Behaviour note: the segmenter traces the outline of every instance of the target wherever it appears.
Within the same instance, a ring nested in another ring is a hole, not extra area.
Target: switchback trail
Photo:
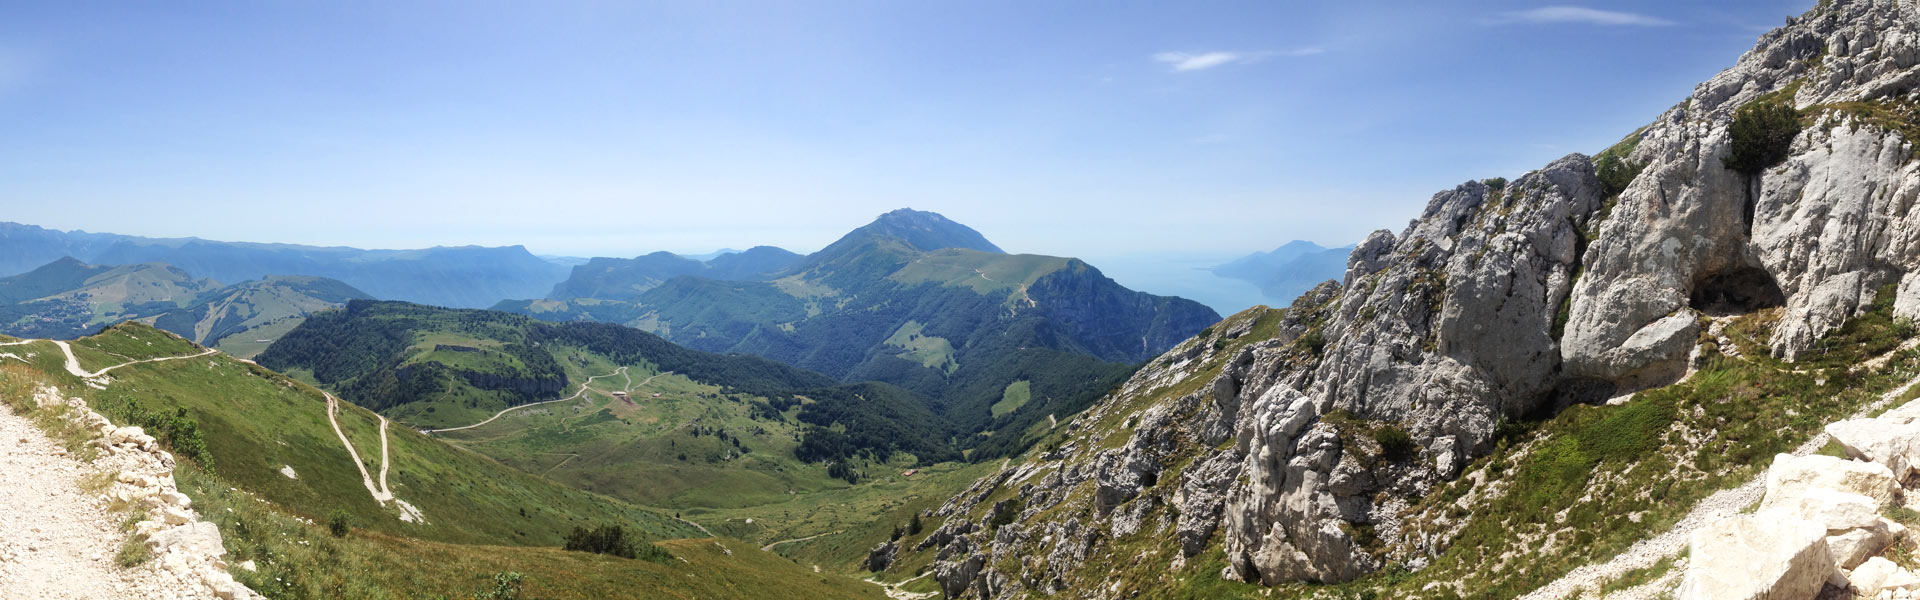
[[[1687,546],[1689,533],[1701,527],[1735,515],[1758,502],[1765,493],[1766,471],[1762,471],[1751,480],[1738,487],[1719,491],[1702,500],[1682,519],[1669,530],[1653,537],[1641,540],[1607,562],[1582,566],[1524,596],[1521,600],[1556,600],[1568,597],[1582,590],[1596,589],[1633,571],[1649,567],[1665,558],[1677,555]],[[1920,377],[1916,377],[1858,410],[1849,419],[1864,418],[1876,413],[1920,383]],[[1831,438],[1823,431],[1790,453],[1795,456],[1807,456],[1825,446]]]
[[[363,484],[378,503],[385,506],[391,503],[397,506],[401,512],[401,520],[408,522],[425,522],[422,513],[413,505],[395,497],[388,486],[388,474],[391,463],[388,447],[388,432],[389,422],[384,416],[374,413],[380,424],[381,450],[381,462],[379,478],[377,485],[360,458],[357,451],[340,426],[337,417],[339,400],[330,393],[322,391],[327,401],[327,414],[333,429],[348,452],[363,479]]]

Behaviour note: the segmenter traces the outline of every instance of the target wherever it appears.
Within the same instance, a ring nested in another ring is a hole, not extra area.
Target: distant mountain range
[[[847,383],[882,382],[908,390],[970,449],[1003,454],[1024,447],[1034,426],[1080,410],[1141,363],[1220,319],[1218,312],[1194,301],[1130,290],[1079,259],[1007,253],[980,233],[935,213],[902,209],[885,214],[808,256],[769,246],[690,257],[661,252],[630,258],[538,257],[518,246],[383,250],[170,239],[60,231],[0,222],[0,270],[23,273],[0,321],[0,331],[35,337],[74,337],[115,321],[141,320],[244,357],[258,353],[317,311],[368,297],[455,308],[490,307],[552,321],[597,321],[633,326],[698,351],[762,356]]]
[[[779,272],[800,260],[802,256],[776,247],[760,246],[744,252],[722,252],[705,259],[696,259],[665,252],[658,252],[630,259],[612,258],[592,258],[582,265],[575,266],[570,277],[557,285],[545,296],[549,299],[598,298],[620,300],[634,300],[641,293],[654,288],[674,277],[693,275],[724,281],[754,281]]]
[[[1288,306],[1301,295],[1328,280],[1338,280],[1343,277],[1353,245],[1331,248],[1322,247],[1312,242],[1295,240],[1269,252],[1257,252],[1210,269],[1214,274],[1247,282],[1257,286],[1274,307]]]
[[[247,281],[271,275],[304,275],[336,279],[375,297],[454,307],[485,307],[505,298],[540,297],[567,275],[567,267],[532,255],[523,247],[441,247],[413,250],[365,250],[354,248],[210,241],[196,238],[158,238],[52,230],[35,226],[0,222],[0,275],[19,274],[67,256],[93,265],[129,265],[159,262],[220,281]]]
[[[312,312],[343,306],[348,300],[369,298],[368,294],[336,280],[304,276],[276,276],[224,286],[211,279],[198,279],[183,269],[160,263],[107,266],[89,265],[67,256],[23,274],[0,279],[0,333],[24,337],[74,338],[89,334],[103,326],[133,320],[146,321],[203,345],[215,346],[243,358],[259,352],[279,333],[291,329]]]
[[[494,308],[555,321],[600,321],[631,325],[700,351],[761,355],[847,381],[877,381],[895,384],[936,400],[935,411],[947,417],[963,435],[1025,430],[1052,414],[1075,413],[1138,364],[1220,319],[1215,311],[1194,301],[1128,290],[1079,259],[1006,253],[976,231],[935,213],[904,209],[888,213],[804,258],[776,248],[761,247],[700,262],[662,252],[633,259],[599,259],[579,267],[545,299],[502,302]],[[983,442],[992,452],[1017,448],[1023,436],[1012,434]]]

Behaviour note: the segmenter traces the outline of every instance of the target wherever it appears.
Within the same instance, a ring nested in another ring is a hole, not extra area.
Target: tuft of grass
[[[147,537],[143,535],[133,535],[124,540],[115,556],[115,563],[124,568],[130,568],[144,563],[154,558],[146,543]]]
[[[113,484],[120,472],[116,470],[108,471],[103,470],[89,473],[81,477],[78,482],[79,487],[82,492],[89,495],[101,494]]]

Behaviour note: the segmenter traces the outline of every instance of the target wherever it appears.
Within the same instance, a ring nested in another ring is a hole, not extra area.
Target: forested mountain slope
[[[934,407],[988,454],[1016,451],[1032,440],[1026,433],[1050,416],[1076,413],[1142,361],[1219,318],[1217,314],[1196,302],[1129,291],[1078,259],[1006,254],[976,231],[933,213],[903,209],[886,214],[783,270],[752,280],[724,280],[697,276],[615,285],[600,279],[555,289],[600,290],[595,297],[501,303],[497,308],[554,321],[592,320],[632,325],[698,350],[763,356],[847,381],[877,381],[895,384],[936,400]]]

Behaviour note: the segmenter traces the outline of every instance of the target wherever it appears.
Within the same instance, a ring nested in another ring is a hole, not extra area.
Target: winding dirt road
[[[628,367],[619,367],[613,372],[603,375],[589,377],[573,395],[563,398],[547,401],[525,404],[508,408],[497,413],[484,421],[467,426],[427,430],[423,432],[429,434],[452,431],[457,431],[479,427],[498,419],[508,413],[520,409],[538,405],[576,400],[590,390],[589,386],[595,379],[606,378],[616,375],[626,376]],[[650,377],[638,385],[645,385],[660,376],[673,373],[668,371]],[[629,391],[632,386],[630,377],[628,377],[629,385]]]

